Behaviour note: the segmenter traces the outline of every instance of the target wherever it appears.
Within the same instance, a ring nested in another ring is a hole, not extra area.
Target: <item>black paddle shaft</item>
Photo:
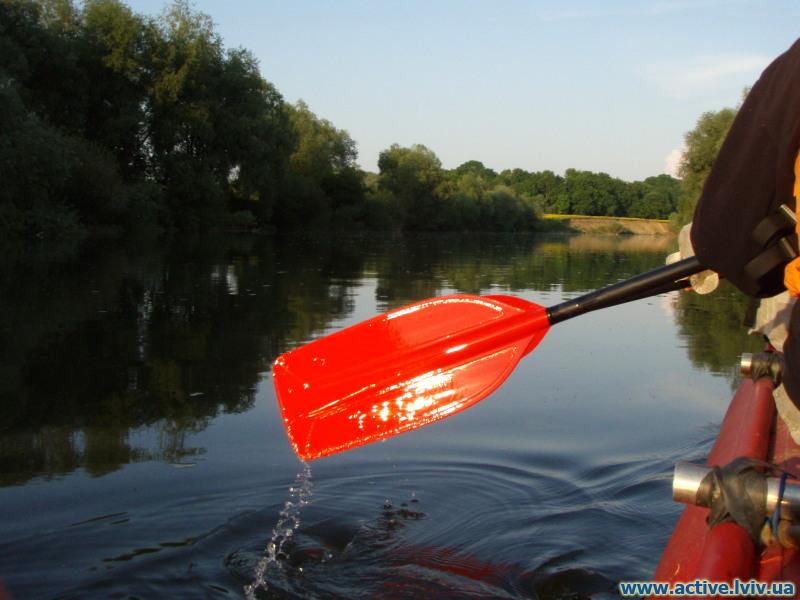
[[[677,283],[692,275],[705,269],[695,256],[688,258],[653,270],[564,302],[547,309],[548,318],[551,325],[591,311],[650,296],[679,287],[683,287],[683,283]]]

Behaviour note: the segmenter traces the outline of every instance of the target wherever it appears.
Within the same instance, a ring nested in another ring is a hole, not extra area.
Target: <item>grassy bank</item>
[[[573,231],[589,233],[620,235],[673,235],[668,220],[627,217],[613,217],[559,214],[546,214],[542,216],[542,223],[557,223],[563,227]]]

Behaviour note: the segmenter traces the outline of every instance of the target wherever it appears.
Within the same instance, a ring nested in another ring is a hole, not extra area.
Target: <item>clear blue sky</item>
[[[671,0],[556,2],[509,0],[269,0],[198,0],[194,6],[212,17],[227,47],[248,47],[260,61],[262,73],[291,103],[303,98],[314,112],[349,132],[358,145],[360,165],[375,171],[378,153],[392,144],[424,143],[438,155],[447,169],[474,158],[497,170],[516,167],[562,173],[568,167],[606,172],[629,181],[664,172],[667,157],[682,145],[683,134],[693,127],[701,112],[738,104],[743,88],[753,83],[766,65],[800,36],[800,3],[794,0]],[[138,13],[158,14],[164,6],[164,0],[130,0],[131,7]]]

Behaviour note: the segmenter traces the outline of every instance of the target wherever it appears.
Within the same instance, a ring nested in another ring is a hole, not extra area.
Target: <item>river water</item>
[[[269,598],[613,598],[618,580],[649,578],[680,510],[670,499],[670,472],[674,461],[700,459],[709,451],[733,389],[739,353],[760,347],[741,330],[744,300],[727,287],[708,297],[671,293],[559,323],[498,391],[469,410],[414,432],[304,465],[292,453],[281,424],[269,371],[278,353],[384,311],[418,299],[452,292],[510,293],[547,306],[660,265],[673,242],[661,237],[458,236],[308,238],[252,237],[179,238],[170,242],[94,243],[58,251],[8,249],[0,263],[0,598]]]

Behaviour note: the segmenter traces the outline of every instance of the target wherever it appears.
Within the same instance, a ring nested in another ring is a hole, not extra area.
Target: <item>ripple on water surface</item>
[[[652,552],[654,534],[665,539],[673,513],[654,515],[669,492],[668,470],[676,457],[685,456],[685,448],[675,448],[656,456],[629,457],[618,461],[599,460],[593,464],[578,464],[570,456],[544,452],[494,454],[489,462],[466,457],[407,465],[385,472],[363,464],[348,474],[320,468],[307,502],[291,518],[292,534],[279,538],[280,553],[274,554],[275,535],[286,516],[282,510],[270,540],[254,538],[244,547],[233,550],[226,558],[227,571],[245,587],[261,580],[262,584],[249,588],[257,598],[573,598],[615,596],[618,579],[648,576],[648,571],[640,566],[642,553]],[[296,502],[297,492],[287,490],[288,503]],[[639,537],[627,535],[630,530],[641,531]],[[269,557],[269,568],[263,569],[264,557]],[[391,498],[381,495],[391,489]]]

